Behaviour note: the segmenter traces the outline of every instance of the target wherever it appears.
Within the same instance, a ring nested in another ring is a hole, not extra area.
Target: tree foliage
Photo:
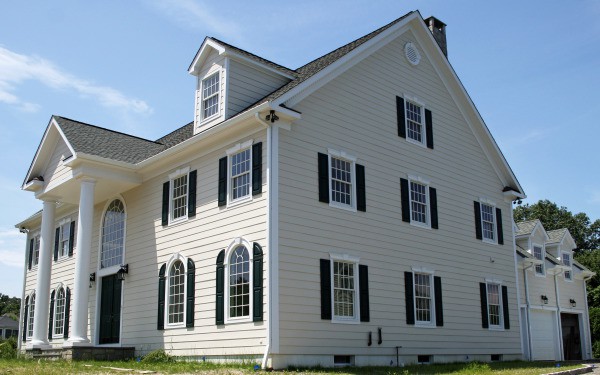
[[[10,297],[7,295],[0,293],[0,316],[7,314],[16,320],[19,320],[19,315],[20,309],[21,299],[16,297]]]
[[[547,231],[564,228],[568,229],[576,243],[578,250],[587,250],[598,249],[600,246],[600,219],[592,222],[587,214],[581,212],[574,214],[563,206],[560,207],[555,203],[548,200],[541,200],[536,203],[519,206],[514,209],[514,220],[517,222],[527,220],[539,219]]]

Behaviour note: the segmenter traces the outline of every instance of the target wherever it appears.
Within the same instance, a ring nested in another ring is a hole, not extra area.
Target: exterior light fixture
[[[576,307],[576,301],[574,299],[570,299],[570,303],[572,307]]]
[[[128,264],[124,264],[126,265],[121,265],[120,268],[117,273],[117,278],[120,282],[121,281],[125,280],[125,274],[128,274]]]
[[[94,284],[96,279],[96,276],[95,271],[94,273],[90,273],[89,278],[89,288],[92,288],[93,284]]]
[[[548,297],[545,295],[541,295],[541,299],[543,303],[543,304],[547,305],[548,303]]]

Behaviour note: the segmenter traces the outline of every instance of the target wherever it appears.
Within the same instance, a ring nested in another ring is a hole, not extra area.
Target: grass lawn
[[[207,363],[191,362],[159,363],[143,363],[132,361],[126,362],[58,361],[42,361],[22,359],[6,360],[0,358],[0,374],[37,374],[60,375],[85,373],[90,374],[139,374],[145,371],[151,371],[156,374],[189,374],[242,375],[262,372],[253,370],[254,365],[219,365]],[[554,363],[526,362],[496,362],[494,363],[467,363],[439,365],[430,365],[408,366],[403,368],[389,367],[350,367],[338,369],[298,369],[283,371],[273,371],[268,373],[275,375],[296,373],[303,374],[329,374],[352,375],[363,374],[386,375],[430,374],[467,375],[513,375],[538,375],[563,370],[578,368],[582,365],[567,365],[557,368]],[[117,370],[108,367],[124,369],[129,370]]]

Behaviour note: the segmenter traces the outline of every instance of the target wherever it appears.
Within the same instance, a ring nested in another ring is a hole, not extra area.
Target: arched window
[[[229,259],[229,318],[235,318],[248,317],[250,314],[250,260],[249,253],[246,247],[242,245],[235,248],[232,252]]]
[[[57,291],[56,295],[54,317],[54,331],[53,333],[56,337],[64,334],[65,307],[66,300],[64,288],[60,287]]]
[[[27,331],[27,337],[29,338],[33,336],[34,319],[35,305],[35,297],[36,299],[35,292],[31,294],[31,295],[29,303],[29,309]]]
[[[180,260],[176,260],[171,266],[169,270],[168,314],[168,324],[179,324],[184,322],[185,292],[185,270],[183,262]]]
[[[123,204],[120,199],[116,199],[111,202],[106,210],[103,220],[102,227],[101,265],[101,268],[105,268],[122,264],[123,260],[124,237],[125,227],[125,209]]]

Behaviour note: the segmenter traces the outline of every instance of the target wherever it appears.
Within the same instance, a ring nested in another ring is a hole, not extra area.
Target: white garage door
[[[557,358],[557,342],[555,314],[553,312],[539,311],[530,311],[532,344],[532,360],[558,360],[561,358]]]

